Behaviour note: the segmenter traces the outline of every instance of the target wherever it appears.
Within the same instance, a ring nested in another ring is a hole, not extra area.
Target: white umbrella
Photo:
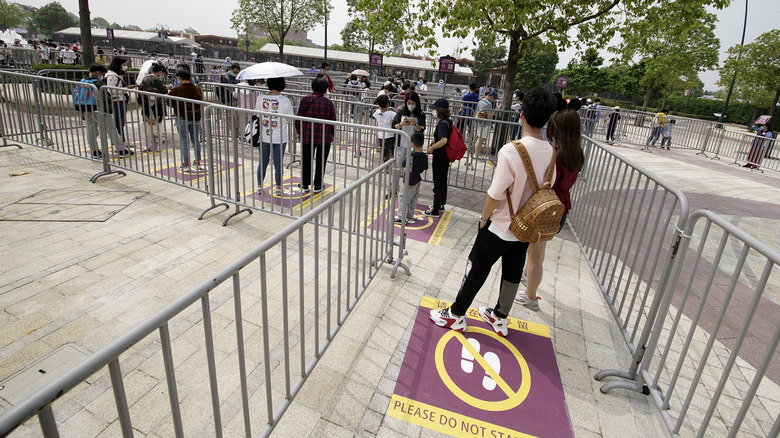
[[[295,67],[283,63],[273,62],[264,62],[255,64],[240,71],[237,77],[238,80],[259,79],[264,79],[282,77],[300,76],[304,74],[301,71]]]
[[[140,86],[142,82],[146,75],[150,73],[152,65],[160,62],[153,59],[149,59],[143,63],[139,71],[138,76],[136,81],[136,85]]]
[[[360,69],[356,69],[350,74],[354,74],[358,76],[366,76],[366,77],[370,76],[369,72],[365,71],[367,70]]]

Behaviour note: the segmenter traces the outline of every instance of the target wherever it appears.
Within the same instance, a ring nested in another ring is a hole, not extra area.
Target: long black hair
[[[113,71],[119,75],[124,75],[125,73],[122,69],[122,65],[127,62],[128,62],[128,60],[122,57],[114,57],[110,63],[108,67],[108,70]]]
[[[404,104],[401,112],[403,116],[415,116],[418,120],[421,119],[423,114],[421,102],[419,96],[416,92],[412,91],[405,94],[404,100]],[[410,111],[407,107],[406,102],[410,100],[416,103],[416,107],[414,111]]]
[[[558,155],[557,159],[558,163],[571,172],[579,172],[584,165],[584,152],[581,146],[581,120],[577,111],[571,108],[567,108],[556,112],[549,118],[547,136],[558,149]]]

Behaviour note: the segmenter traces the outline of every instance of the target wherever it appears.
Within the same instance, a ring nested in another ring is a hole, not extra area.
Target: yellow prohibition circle
[[[520,405],[527,397],[530,391],[531,383],[530,371],[526,361],[514,345],[491,331],[478,327],[469,327],[468,333],[480,333],[495,338],[505,346],[515,357],[521,370],[522,378],[520,388],[515,392],[505,384],[498,387],[507,386],[501,389],[507,394],[507,399],[498,401],[490,401],[479,399],[467,393],[456,384],[449,375],[444,364],[443,354],[444,349],[451,339],[455,338],[465,346],[465,338],[456,331],[450,330],[439,340],[435,352],[435,361],[436,367],[444,383],[450,391],[463,401],[474,407],[488,411],[505,411]],[[462,339],[457,338],[458,334]]]
[[[423,214],[422,219],[425,219],[425,221],[422,225],[418,226],[410,226],[410,224],[407,224],[405,228],[408,230],[421,230],[427,228],[428,228],[433,225],[433,220],[431,217],[425,216]],[[396,222],[395,226],[400,228],[401,224]],[[420,212],[420,214],[422,214],[422,210],[416,209],[415,212]]]

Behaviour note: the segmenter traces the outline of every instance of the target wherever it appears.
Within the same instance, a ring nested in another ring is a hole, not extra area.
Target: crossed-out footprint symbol
[[[461,367],[464,372],[469,374],[473,372],[475,359],[465,346],[462,346],[462,352]],[[495,370],[496,374],[500,374],[500,368],[501,366],[499,358],[494,352],[486,352],[483,356],[488,365]],[[497,384],[485,371],[485,376],[483,377],[482,384],[484,388],[490,391],[496,388]],[[467,338],[467,340],[478,353],[480,352],[480,344],[475,338]]]

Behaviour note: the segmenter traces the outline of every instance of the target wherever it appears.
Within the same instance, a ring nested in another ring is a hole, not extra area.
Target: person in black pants
[[[622,118],[619,113],[620,108],[619,106],[615,106],[612,113],[609,116],[607,131],[606,136],[606,142],[609,144],[614,144],[615,138],[615,133],[618,121]]]
[[[434,139],[426,152],[433,156],[432,169],[434,186],[433,190],[434,194],[433,204],[423,213],[428,216],[440,216],[440,211],[444,210],[447,199],[448,171],[450,162],[446,154],[445,147],[452,132],[452,123],[450,117],[449,102],[444,98],[436,100],[430,108],[435,110],[438,121],[434,134]]]

